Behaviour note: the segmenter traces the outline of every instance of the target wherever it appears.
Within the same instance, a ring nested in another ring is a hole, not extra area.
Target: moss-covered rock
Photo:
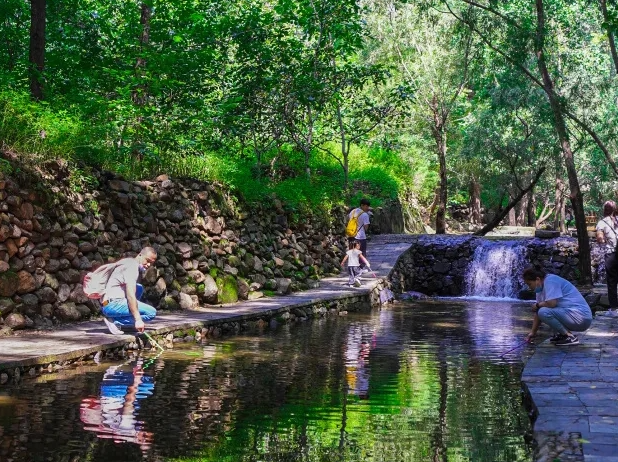
[[[238,287],[236,279],[231,275],[227,274],[217,278],[218,296],[218,302],[223,304],[228,303],[234,303],[238,301]]]
[[[239,267],[241,263],[241,260],[236,256],[232,255],[228,257],[228,262],[230,266],[235,267]]]
[[[167,296],[160,302],[159,307],[162,309],[173,311],[181,309],[179,304],[174,298],[170,296]]]
[[[16,293],[19,286],[19,279],[16,272],[10,270],[0,274],[0,296],[5,297],[11,297]]]

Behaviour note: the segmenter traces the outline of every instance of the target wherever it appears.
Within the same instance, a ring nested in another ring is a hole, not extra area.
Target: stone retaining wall
[[[418,235],[411,246],[400,258],[391,276],[394,292],[416,291],[428,295],[459,296],[464,294],[468,268],[473,259],[475,250],[488,238],[466,236]],[[525,246],[525,262],[522,262],[522,267],[531,264],[538,265],[548,273],[557,274],[576,283],[579,275],[577,241],[573,238],[560,237],[562,238],[544,239],[533,238],[520,240]],[[596,282],[603,282],[605,278],[602,257],[596,244],[592,244],[593,248],[593,275]]]
[[[292,215],[279,200],[267,198],[260,204],[249,208],[219,185],[187,179],[170,179],[165,174],[152,181],[128,182],[104,172],[92,172],[91,178],[76,187],[76,180],[63,164],[54,162],[44,166],[45,171],[24,173],[26,166],[16,174],[0,179],[0,335],[10,334],[13,329],[50,327],[56,323],[80,321],[99,314],[99,305],[84,296],[81,283],[85,274],[100,264],[137,253],[144,246],[153,246],[159,255],[156,265],[144,273],[145,301],[162,310],[190,309],[201,304],[219,304],[316,287],[320,276],[339,273],[345,242],[343,236],[345,210],[334,210],[331,216],[304,216],[292,224]]]

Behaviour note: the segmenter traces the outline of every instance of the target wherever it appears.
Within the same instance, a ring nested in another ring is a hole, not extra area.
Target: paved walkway
[[[373,236],[368,247],[368,257],[375,274],[364,274],[365,284],[362,288],[350,288],[345,285],[348,277],[330,278],[322,280],[319,288],[286,296],[272,297],[222,306],[208,306],[195,310],[160,314],[154,322],[148,324],[148,331],[153,334],[162,334],[179,329],[186,329],[202,324],[211,324],[246,320],[320,302],[352,297],[362,293],[366,294],[376,287],[380,280],[387,277],[399,257],[411,244],[411,236],[401,235]],[[102,350],[118,347],[135,340],[132,335],[116,336],[109,334],[102,321],[90,321],[65,326],[49,331],[23,331],[13,336],[0,338],[0,371],[20,367],[46,364],[78,358]]]
[[[546,341],[539,345],[526,363],[521,380],[528,388],[538,414],[534,427],[534,436],[540,447],[538,461],[554,461],[618,462],[618,319],[597,316],[589,330],[579,336],[580,346],[557,347]]]

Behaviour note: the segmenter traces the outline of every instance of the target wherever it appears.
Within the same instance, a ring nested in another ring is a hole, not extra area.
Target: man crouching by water
[[[102,304],[102,312],[104,316],[104,320],[110,332],[115,335],[123,334],[121,327],[133,327],[139,332],[144,332],[145,326],[144,321],[151,321],[156,315],[156,310],[151,306],[139,301],[143,293],[143,288],[141,284],[137,284],[138,275],[156,262],[157,254],[153,247],[146,247],[134,258],[126,258],[119,261],[118,265],[110,276],[106,286]]]
[[[523,278],[526,285],[536,293],[536,302],[533,306],[535,314],[531,330],[527,337],[527,341],[531,341],[535,337],[541,322],[545,323],[553,329],[554,335],[549,341],[556,345],[575,345],[579,343],[577,336],[571,331],[581,332],[589,328],[592,321],[592,312],[587,302],[575,286],[568,281],[556,275],[546,273],[540,269],[528,268],[523,273]]]

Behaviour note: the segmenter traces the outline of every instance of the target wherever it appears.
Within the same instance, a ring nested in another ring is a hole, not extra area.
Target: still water
[[[159,356],[144,356],[121,363],[103,363],[32,379],[0,389],[0,460],[10,462],[63,461],[269,461],[346,462],[359,461],[454,462],[511,462],[532,460],[530,441],[531,424],[522,403],[520,387],[521,349],[500,358],[501,354],[520,343],[529,326],[531,316],[525,305],[515,303],[441,300],[421,303],[402,303],[369,313],[327,318],[229,338],[210,340],[207,344],[178,347]]]

